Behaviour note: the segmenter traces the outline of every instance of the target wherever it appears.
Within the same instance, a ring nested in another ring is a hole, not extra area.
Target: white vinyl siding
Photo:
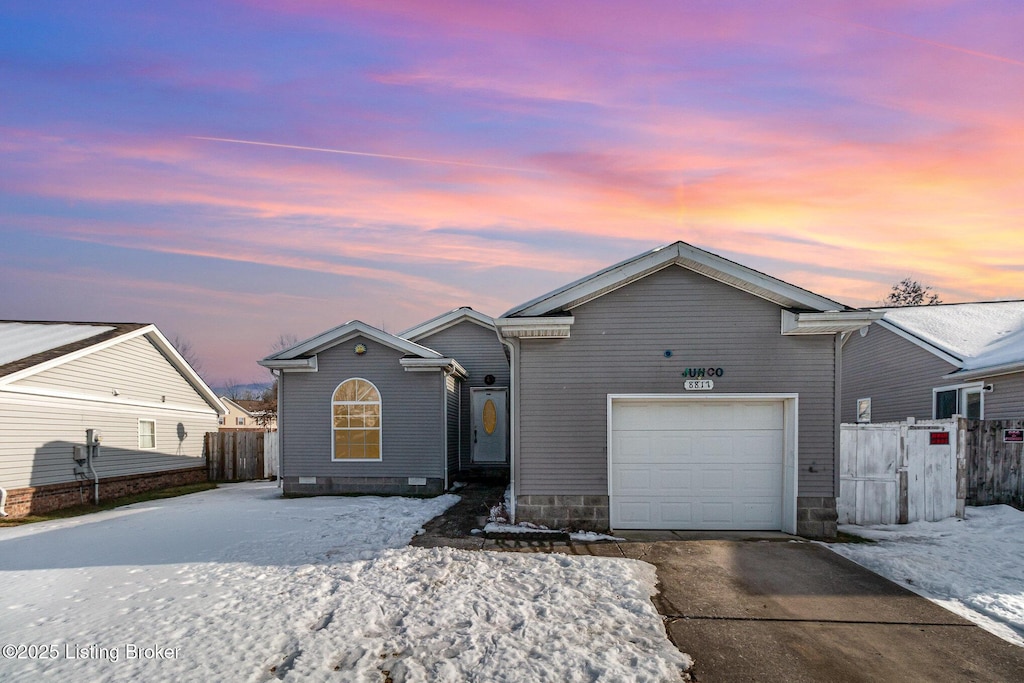
[[[205,415],[192,412],[158,408],[147,410],[81,400],[31,396],[0,391],[0,484],[9,489],[75,481],[72,453],[74,445],[85,445],[85,429],[92,428],[102,431],[101,454],[95,465],[100,478],[205,466],[203,451],[203,433],[217,430],[217,416],[212,409]],[[156,449],[139,449],[139,412],[155,422]]]
[[[102,399],[115,398],[120,402],[136,402],[194,408],[205,411],[212,409],[210,405],[153,344],[143,335],[122,342],[20,380],[14,384],[23,387],[35,387],[72,396],[95,396]]]

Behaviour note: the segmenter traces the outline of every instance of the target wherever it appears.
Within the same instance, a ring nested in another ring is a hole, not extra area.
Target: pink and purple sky
[[[282,333],[304,338],[354,318],[396,332],[461,304],[494,315],[583,275],[662,244],[682,240],[855,307],[876,304],[894,283],[909,275],[933,287],[947,302],[1024,298],[1024,5],[1018,0],[739,0],[640,2],[546,2],[181,0],[167,3],[7,0],[0,16],[0,318],[148,322],[192,342],[208,382],[268,380],[256,363]]]

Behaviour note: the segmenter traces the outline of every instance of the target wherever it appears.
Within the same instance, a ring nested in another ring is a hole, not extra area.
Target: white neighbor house
[[[218,430],[218,417],[227,411],[218,398],[154,325],[149,324],[0,321],[0,480],[6,515],[19,516],[91,501],[169,486],[207,480],[202,441],[205,433]],[[86,434],[86,429],[99,430],[99,450],[94,459],[87,457]]]

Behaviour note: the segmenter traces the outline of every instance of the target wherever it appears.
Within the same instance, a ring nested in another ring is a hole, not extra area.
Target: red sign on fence
[[[938,432],[930,432],[930,445],[949,445],[949,432],[943,431]]]
[[[1024,430],[1020,429],[1007,429],[1003,431],[1003,439],[1004,443],[1024,443]]]

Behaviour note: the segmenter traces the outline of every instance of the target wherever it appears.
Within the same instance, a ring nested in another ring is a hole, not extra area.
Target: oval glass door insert
[[[497,423],[497,412],[494,402],[488,398],[483,407],[482,414],[483,426],[485,431],[488,435],[492,435],[494,433]]]

